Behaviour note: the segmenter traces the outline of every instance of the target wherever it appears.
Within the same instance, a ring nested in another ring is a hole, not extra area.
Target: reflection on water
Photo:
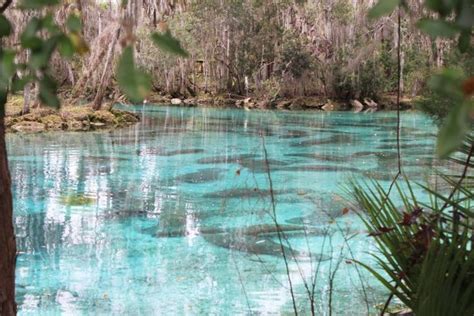
[[[374,250],[359,221],[353,213],[343,215],[346,204],[339,195],[345,179],[370,176],[387,182],[396,165],[394,114],[248,112],[233,110],[185,109],[162,107],[135,107],[144,116],[141,123],[128,129],[97,133],[55,133],[40,135],[8,135],[8,143],[15,201],[15,221],[19,247],[17,279],[20,314],[53,314],[57,313],[198,315],[203,314],[282,314],[292,310],[282,250],[290,257],[289,268],[301,314],[310,312],[305,284],[317,275],[316,308],[320,313],[327,312],[329,276],[338,268],[334,282],[334,312],[340,314],[363,314],[376,303],[382,292],[375,282],[363,280],[364,292],[359,276],[367,276],[347,260],[350,256],[347,245],[358,259],[368,260],[368,253]],[[407,173],[420,181],[437,162],[432,159],[434,129],[427,119],[417,114],[407,113],[402,116],[403,135],[402,146]],[[282,249],[275,228],[268,177],[269,170],[273,181],[277,220],[283,227],[285,243]],[[268,165],[263,156],[262,140],[268,149]],[[346,236],[355,236],[346,243]]]

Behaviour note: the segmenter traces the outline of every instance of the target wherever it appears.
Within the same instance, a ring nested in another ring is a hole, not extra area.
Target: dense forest
[[[470,0],[99,0],[2,0],[0,10],[0,316],[65,314],[184,315],[232,314],[357,315],[474,315],[473,191],[474,122],[474,2]]]
[[[189,104],[198,103],[236,106],[242,106],[246,96],[255,99],[251,106],[263,108],[291,106],[292,102],[276,102],[282,100],[300,98],[300,102],[293,105],[320,108],[332,100],[347,105],[355,99],[367,108],[378,103],[382,106],[393,106],[397,82],[398,45],[400,48],[401,94],[409,99],[428,94],[425,83],[429,73],[446,65],[457,65],[465,69],[472,69],[472,53],[460,55],[451,40],[433,38],[417,29],[415,23],[425,12],[421,1],[408,2],[409,10],[401,16],[401,40],[398,39],[397,16],[384,17],[378,20],[370,19],[366,13],[374,1],[253,1],[148,1],[132,2],[126,7],[107,1],[80,1],[64,2],[52,12],[59,26],[65,26],[68,14],[75,13],[84,27],[74,38],[83,54],[70,59],[53,54],[50,66],[51,74],[58,82],[61,95],[71,103],[83,102],[92,103],[97,110],[107,100],[124,100],[118,89],[115,66],[125,44],[133,37],[137,64],[152,75],[152,92],[147,98],[152,102],[162,102],[174,98],[179,98]],[[154,46],[149,34],[156,32],[170,32],[181,41],[189,55],[177,58]],[[22,33],[35,12],[21,10],[10,10],[5,13],[17,27],[6,42],[12,45],[20,42]],[[38,94],[33,86],[28,85],[24,91],[25,113]],[[30,57],[25,50],[17,58],[27,62]],[[29,76],[26,72],[18,76]],[[316,98],[304,100],[307,96]]]

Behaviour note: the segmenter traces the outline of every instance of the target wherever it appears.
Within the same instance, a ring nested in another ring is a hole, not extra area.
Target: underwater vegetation
[[[67,195],[62,195],[60,198],[60,203],[66,206],[85,206],[93,204],[95,201],[95,199],[81,194],[71,194]]]

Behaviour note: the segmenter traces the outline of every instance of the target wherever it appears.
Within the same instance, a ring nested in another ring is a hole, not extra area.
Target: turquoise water
[[[381,301],[384,291],[349,259],[367,260],[376,249],[353,212],[344,215],[343,188],[348,179],[373,177],[386,183],[396,171],[395,131],[396,113],[355,114],[351,113],[261,112],[148,106],[130,108],[144,116],[140,124],[122,130],[85,133],[55,133],[39,135],[8,135],[8,145],[15,203],[15,220],[19,249],[17,273],[17,298],[21,315],[91,314],[100,315],[271,315],[291,314],[293,310],[285,264],[274,228],[273,211],[263,144],[266,148],[274,194],[276,219],[285,231],[289,273],[300,314],[310,314],[310,305],[306,288],[314,282],[314,308],[317,314],[328,314],[330,297],[333,315],[363,315]],[[402,147],[406,174],[417,181],[423,179],[436,163],[432,159],[435,129],[428,119],[417,113],[402,113]]]

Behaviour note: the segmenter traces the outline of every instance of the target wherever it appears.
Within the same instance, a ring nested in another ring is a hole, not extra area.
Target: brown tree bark
[[[92,107],[96,111],[101,109],[103,100],[111,75],[112,71],[111,67],[115,50],[115,47],[120,36],[120,27],[118,27],[113,39],[107,55],[106,60],[101,78],[99,85]]]
[[[6,93],[0,93],[0,316],[7,316],[16,315],[17,308],[15,301],[15,274],[16,252],[16,245],[13,224],[13,212],[11,188],[11,180],[9,171],[5,139],[5,130],[4,119],[5,113],[4,109],[6,101]]]
[[[25,85],[23,93],[24,100],[23,104],[22,115],[24,115],[30,113],[30,106],[32,85],[34,85],[30,82]]]

